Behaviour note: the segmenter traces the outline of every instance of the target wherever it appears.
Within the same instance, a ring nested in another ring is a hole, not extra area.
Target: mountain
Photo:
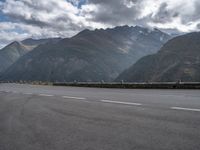
[[[68,82],[76,80],[77,81],[111,81],[117,77],[121,72],[135,62],[140,58],[146,55],[151,54],[157,52],[165,42],[171,38],[168,34],[164,33],[157,29],[151,30],[137,26],[133,27],[125,26],[118,27],[104,30],[102,29],[92,31],[87,29],[83,31],[71,38],[64,39],[56,43],[50,43],[39,46],[21,58],[11,67],[5,73],[2,78],[4,80],[11,80],[18,81],[16,80],[37,81],[66,81]]]
[[[159,82],[175,81],[196,82],[200,82],[200,33],[191,33],[185,35],[174,38],[165,44],[157,54],[146,56],[142,58],[136,63],[131,67],[122,73],[115,81],[119,81],[123,80],[129,82],[144,82],[148,81]]]
[[[24,44],[24,45],[36,47],[39,45],[44,44],[49,42],[54,43],[55,43],[62,39],[63,38],[54,38],[40,39],[34,39],[30,38],[26,39],[20,42]]]
[[[28,52],[32,50],[36,47],[41,44],[44,44],[50,41],[58,41],[59,39],[60,38],[50,39],[43,39],[37,40],[33,39],[29,38],[31,39],[27,39],[20,42],[14,41],[16,42],[13,42],[2,49],[0,51],[0,75],[3,72],[15,62],[22,56]]]
[[[10,44],[1,50],[0,51],[0,73],[1,73],[14,63],[17,59],[26,53],[31,50],[31,47],[28,47],[19,42],[14,42]]]

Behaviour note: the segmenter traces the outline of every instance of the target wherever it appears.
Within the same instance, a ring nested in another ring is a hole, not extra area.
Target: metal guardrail
[[[89,87],[106,88],[118,88],[137,89],[200,89],[200,82],[52,82],[34,81],[1,81],[0,83],[13,83],[24,84],[43,85],[63,86],[68,86],[85,87]]]
[[[139,83],[127,82],[123,83],[115,82],[108,83],[94,82],[80,82],[72,83],[74,82],[68,83],[56,82],[52,84],[55,86],[69,86],[86,87],[90,87],[107,88],[120,88],[139,89],[200,89],[200,82],[157,82],[145,83],[147,82]]]

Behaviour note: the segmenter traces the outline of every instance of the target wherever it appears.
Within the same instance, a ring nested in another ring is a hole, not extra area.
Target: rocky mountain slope
[[[105,30],[101,29],[92,31],[88,30],[84,30],[75,36],[71,38],[64,39],[60,41],[55,44],[44,44],[36,48],[21,58],[10,68],[3,75],[2,79],[6,80],[10,80],[43,81],[90,81],[111,81],[117,77],[121,72],[135,62],[140,58],[146,55],[151,54],[157,52],[164,43],[170,39],[169,35],[158,30],[157,29],[151,30],[137,26],[133,27],[123,26]]]
[[[33,39],[29,38],[31,39],[27,39],[20,42],[14,41],[16,42],[13,42],[2,49],[0,51],[0,75],[3,72],[15,62],[22,56],[28,52],[32,50],[38,46],[38,45],[48,43],[46,42],[53,41],[57,41],[60,39],[43,39],[37,40]]]
[[[192,33],[177,37],[171,40],[165,44],[157,54],[146,56],[142,58],[136,63],[131,67],[122,73],[115,81],[119,81],[123,80],[129,82],[139,82],[154,81],[158,82],[173,81],[182,81],[189,82],[193,81],[193,82],[197,81],[200,82],[200,33]]]

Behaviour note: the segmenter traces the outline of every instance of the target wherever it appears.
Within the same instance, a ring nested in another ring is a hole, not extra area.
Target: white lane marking
[[[190,111],[200,112],[200,109],[189,108],[175,107],[171,107],[171,109],[175,110],[179,110]]]
[[[62,96],[63,98],[70,99],[74,99],[81,100],[85,100],[87,98],[77,97],[66,96]]]
[[[141,106],[143,104],[139,103],[125,102],[118,101],[106,100],[101,100],[101,102],[108,103],[113,103],[117,104],[130,105]]]
[[[43,94],[39,94],[39,96],[43,96],[50,97],[55,96],[53,95]]]
[[[33,93],[24,93],[22,94],[29,95],[33,95]]]

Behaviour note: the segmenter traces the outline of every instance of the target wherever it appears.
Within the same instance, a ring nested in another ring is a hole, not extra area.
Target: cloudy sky
[[[132,26],[137,25],[152,28],[156,27],[167,32],[187,32],[198,31],[200,28],[200,0],[0,0],[0,48],[12,41],[24,39],[30,37],[35,38],[60,37],[69,37],[86,28],[92,29],[112,27],[122,25],[128,25]]]

